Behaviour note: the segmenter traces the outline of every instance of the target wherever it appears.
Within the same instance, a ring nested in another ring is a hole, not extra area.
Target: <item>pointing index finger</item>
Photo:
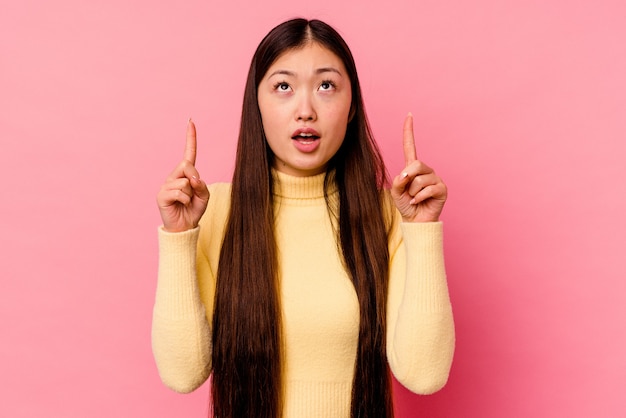
[[[404,123],[403,136],[403,146],[406,166],[413,162],[417,160],[413,130],[413,117],[412,113],[409,113],[406,118]]]
[[[197,145],[196,132],[195,124],[193,122],[190,117],[188,123],[186,137],[186,143],[184,155],[184,159],[188,161],[195,166]]]

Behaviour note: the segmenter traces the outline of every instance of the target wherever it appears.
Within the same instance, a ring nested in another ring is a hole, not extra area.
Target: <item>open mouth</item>
[[[306,144],[311,143],[320,138],[319,137],[319,136],[309,133],[299,133],[299,134],[292,136],[292,140],[296,140],[301,143]]]

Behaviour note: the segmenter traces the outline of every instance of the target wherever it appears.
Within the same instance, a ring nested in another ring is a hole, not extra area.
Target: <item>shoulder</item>
[[[209,191],[211,195],[210,199],[214,197],[221,199],[225,197],[230,198],[231,183],[225,183],[213,183],[208,185]]]
[[[402,220],[401,216],[396,207],[391,196],[390,190],[384,189],[381,193],[381,204],[387,230],[388,241],[390,254],[394,254],[402,241],[402,232],[400,226]]]
[[[205,212],[200,221],[200,225],[206,227],[225,224],[230,209],[231,187],[231,183],[214,183],[207,186],[208,187],[210,195],[208,204]]]
[[[231,192],[232,187],[230,183],[213,183],[208,186],[210,194],[208,206],[207,211],[210,208],[214,210],[227,209],[230,204]]]
[[[390,190],[384,188],[381,192],[381,203],[382,211],[387,229],[390,231],[396,229],[398,225],[401,221],[401,216],[396,207],[391,196]]]

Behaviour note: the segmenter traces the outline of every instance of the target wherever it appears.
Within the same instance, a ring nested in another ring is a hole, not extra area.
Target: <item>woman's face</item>
[[[313,42],[301,48],[287,51],[281,55],[270,67],[258,86],[258,101],[266,139],[275,156],[275,169],[294,176],[307,176],[319,174],[326,170],[327,164],[341,146],[346,132],[352,100],[350,79],[340,58],[325,47]]]

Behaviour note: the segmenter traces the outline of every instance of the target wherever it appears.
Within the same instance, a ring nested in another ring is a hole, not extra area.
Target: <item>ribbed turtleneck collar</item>
[[[324,181],[326,174],[324,173],[318,175],[303,177],[292,176],[272,169],[272,173],[274,181],[274,195],[288,199],[313,199],[324,198]],[[330,195],[336,193],[337,189],[336,183],[333,181],[329,184],[328,193]],[[334,177],[334,173],[327,174]]]

